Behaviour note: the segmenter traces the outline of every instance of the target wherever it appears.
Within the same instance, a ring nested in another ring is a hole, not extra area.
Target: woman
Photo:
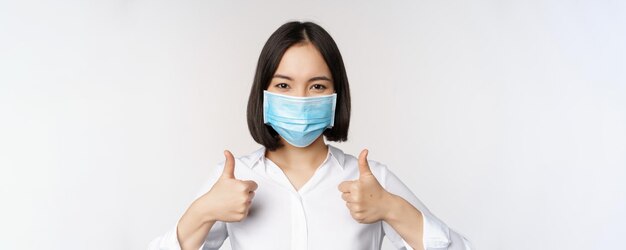
[[[228,151],[224,151],[225,161],[216,166],[209,181],[172,230],[151,243],[152,249],[218,249],[229,236],[232,249],[380,249],[383,236],[387,236],[398,249],[470,249],[467,240],[449,228],[431,213],[399,179],[383,164],[367,159],[368,150],[364,149],[357,158],[325,142],[324,137],[330,141],[346,141],[350,117],[350,98],[348,81],[340,52],[330,35],[322,27],[310,22],[290,22],[283,25],[270,36],[261,53],[249,99],[247,114],[248,126],[253,139],[263,146],[251,154],[236,158]]]

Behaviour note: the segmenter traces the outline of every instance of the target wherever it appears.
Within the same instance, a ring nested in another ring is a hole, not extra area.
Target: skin
[[[421,212],[404,199],[388,192],[382,187],[370,170],[367,160],[368,149],[364,149],[359,156],[359,178],[355,180],[345,181],[338,185],[339,194],[346,203],[346,207],[357,222],[369,224],[383,220],[395,229],[410,246],[416,250],[423,250],[422,236],[423,218]],[[235,162],[232,154],[225,149],[226,163],[222,174],[211,190],[194,201],[179,221],[177,235],[182,249],[198,249],[216,221],[234,222],[243,220],[247,216],[257,185],[253,180],[237,180],[234,175]],[[333,78],[328,67],[319,51],[310,43],[304,42],[294,45],[286,50],[267,89],[271,92],[302,97],[334,94]],[[281,168],[296,190],[306,183],[326,158],[329,150],[322,135],[307,147],[299,148],[288,143],[281,137],[281,141],[284,146],[274,151],[266,151],[265,156]]]
[[[305,97],[329,95],[335,92],[331,73],[320,52],[310,43],[301,43],[293,46],[286,50],[272,79],[267,89],[270,92],[301,97]],[[297,191],[313,174],[326,158],[328,148],[324,141],[323,136],[319,136],[311,145],[301,148],[293,146],[280,137],[281,142],[284,146],[274,151],[266,151],[266,157],[275,163],[281,168]]]

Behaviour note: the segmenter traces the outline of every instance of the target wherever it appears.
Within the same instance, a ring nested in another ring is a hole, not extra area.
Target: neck
[[[281,137],[280,139],[284,146],[272,151],[266,150],[265,156],[275,163],[283,169],[313,170],[320,166],[327,156],[329,150],[327,145],[325,144],[323,136],[319,136],[314,142],[307,146],[302,148],[293,146],[287,142]]]

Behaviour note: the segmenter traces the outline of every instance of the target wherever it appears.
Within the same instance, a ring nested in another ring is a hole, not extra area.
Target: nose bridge
[[[304,83],[297,83],[298,88],[297,88],[296,92],[296,96],[301,97],[307,97],[309,93],[308,92],[306,87],[306,83],[302,82]]]

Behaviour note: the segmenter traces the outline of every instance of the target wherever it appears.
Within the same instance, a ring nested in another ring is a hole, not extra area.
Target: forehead
[[[294,78],[305,78],[307,77],[324,75],[330,78],[330,71],[322,55],[316,47],[312,44],[307,42],[308,43],[298,43],[288,48],[283,55],[275,74],[287,75]]]

